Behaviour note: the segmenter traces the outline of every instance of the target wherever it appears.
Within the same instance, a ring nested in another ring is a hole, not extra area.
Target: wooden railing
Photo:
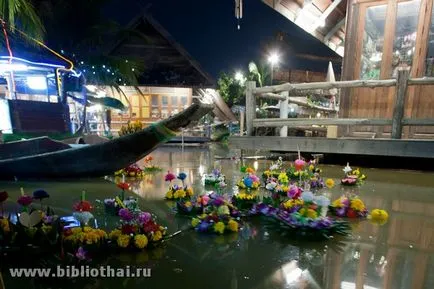
[[[396,79],[378,80],[362,80],[331,82],[300,83],[296,84],[288,83],[273,86],[263,87],[256,87],[256,83],[251,81],[247,82],[246,91],[246,124],[247,136],[252,136],[255,127],[281,127],[280,136],[284,137],[287,136],[287,127],[294,127],[318,125],[330,126],[347,125],[392,126],[392,138],[397,139],[401,138],[403,126],[434,126],[434,118],[422,119],[404,118],[405,100],[408,86],[413,85],[434,85],[434,77],[418,78],[410,79],[408,70],[399,70]],[[395,102],[392,119],[364,118],[317,118],[313,119],[305,118],[288,118],[288,102],[311,107],[315,109],[326,111],[338,112],[338,108],[331,108],[316,106],[303,102],[300,96],[313,95],[337,95],[337,89],[346,88],[364,88],[391,87],[396,85],[396,91]],[[280,100],[280,118],[276,118],[256,119],[256,98],[263,98]]]

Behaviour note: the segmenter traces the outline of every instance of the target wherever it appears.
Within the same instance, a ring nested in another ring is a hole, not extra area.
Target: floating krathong
[[[368,217],[368,218],[371,222],[371,223],[379,225],[383,225],[388,222],[389,215],[387,212],[387,211],[380,209],[373,209],[370,213]]]
[[[167,192],[166,193],[165,198],[168,200],[189,200],[194,194],[194,192],[192,188],[187,186],[185,183],[185,179],[187,178],[187,174],[182,172],[177,176],[170,172],[168,172],[165,177],[165,181],[170,183],[169,184],[169,188]],[[182,181],[182,186],[178,186],[178,185],[172,183],[174,179],[178,179]]]
[[[275,163],[273,162],[270,166],[268,170],[264,171],[264,172],[262,175],[263,179],[265,183],[268,183],[272,181],[276,181],[278,177],[281,172],[283,165],[282,157],[279,157],[277,161]]]
[[[237,208],[231,202],[231,200],[226,197],[213,192],[213,193],[200,196],[196,197],[186,201],[182,200],[177,202],[177,213],[187,215],[197,215],[205,213],[205,214],[210,213],[215,211],[224,213],[229,212],[229,215],[233,217],[238,217],[240,213]]]
[[[109,233],[109,237],[115,245],[120,248],[126,249],[128,248],[141,250],[151,246],[155,246],[162,241],[166,233],[167,228],[160,225],[156,222],[156,217],[148,212],[144,212],[138,211],[134,212],[127,209],[121,209],[119,212],[119,216],[121,220],[120,226]]]
[[[260,181],[259,177],[255,175],[255,170],[249,167],[241,167],[241,172],[246,174],[242,179],[241,178],[237,184],[237,185],[240,189],[255,190],[257,190],[260,186]]]
[[[318,216],[315,210],[301,206],[299,210],[295,212],[292,212],[261,203],[255,206],[251,211],[252,215],[257,214],[265,216],[272,220],[277,221],[277,229],[288,234],[304,240],[314,240],[316,241],[329,239],[334,235],[348,235],[350,231],[350,227],[347,221],[337,220],[324,216]]]
[[[368,216],[368,211],[363,201],[357,196],[353,195],[349,196],[342,196],[334,201],[333,202],[330,207],[330,210],[332,214],[339,217],[356,218],[364,218]]]
[[[88,225],[89,221],[94,218],[93,214],[91,213],[93,210],[93,206],[90,202],[85,199],[85,191],[83,191],[81,196],[81,200],[73,205],[74,212],[72,216],[80,222],[80,226],[83,228]]]
[[[116,172],[115,171],[115,176],[123,176],[133,178],[140,178],[144,176],[145,174],[145,173],[142,168],[140,168],[137,164],[133,164],[129,166]]]
[[[349,166],[348,162],[347,165],[343,170],[345,174],[345,177],[341,179],[341,184],[344,185],[349,186],[362,185],[366,179],[367,177],[366,175],[361,172],[359,168],[358,168],[354,170]]]
[[[226,180],[225,175],[222,174],[220,170],[216,169],[215,169],[209,174],[205,174],[204,177],[204,181],[205,185],[215,186],[217,185],[221,185],[226,186]]]
[[[257,193],[253,193],[245,192],[242,191],[232,197],[232,202],[238,209],[243,210],[250,210],[259,200],[258,194]]]
[[[213,212],[208,214],[204,214],[192,219],[191,224],[193,228],[197,231],[201,233],[209,233],[220,234],[238,232],[241,226],[240,225],[239,220],[232,218],[229,213],[223,212]]]

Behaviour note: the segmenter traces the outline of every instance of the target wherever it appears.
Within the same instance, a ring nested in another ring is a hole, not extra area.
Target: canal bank
[[[362,166],[370,167],[403,169],[426,170],[433,170],[432,163],[434,159],[434,141],[430,140],[405,140],[383,139],[358,139],[340,138],[334,139],[326,138],[304,137],[286,137],[262,136],[243,137],[233,136],[229,138],[229,144],[234,148],[244,150],[257,150],[272,151],[282,153],[297,153],[298,148],[306,158],[311,158],[315,154],[323,154],[323,163],[332,164],[346,164],[347,162],[356,163]]]

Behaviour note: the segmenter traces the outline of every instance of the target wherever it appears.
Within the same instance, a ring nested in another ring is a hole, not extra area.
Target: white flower
[[[347,163],[347,165],[343,170],[345,174],[347,174],[351,172],[352,170],[352,169],[349,165],[349,163]]]
[[[267,190],[274,190],[277,185],[277,183],[275,182],[271,182],[267,184],[266,187]]]
[[[330,199],[325,196],[315,196],[314,201],[318,206],[323,207],[328,207],[330,204]]]
[[[272,171],[278,170],[279,168],[278,164],[274,164],[270,166],[269,170]]]
[[[301,195],[301,199],[302,198],[304,202],[312,202],[314,199],[314,194],[312,192],[308,191],[304,191]]]
[[[85,211],[86,212],[74,212],[73,214],[74,218],[78,220],[81,224],[86,225],[90,220],[90,219],[94,218],[93,214],[89,212]]]

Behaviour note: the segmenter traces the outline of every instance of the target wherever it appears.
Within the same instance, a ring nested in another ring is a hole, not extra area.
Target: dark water
[[[175,216],[171,208],[172,204],[163,200],[167,187],[164,181],[165,171],[186,172],[197,193],[204,191],[200,178],[201,174],[208,173],[215,167],[221,167],[229,182],[228,192],[232,192],[233,187],[240,176],[239,169],[243,161],[228,159],[241,154],[226,147],[205,147],[187,148],[182,154],[180,147],[162,147],[152,154],[156,164],[162,167],[164,171],[148,177],[133,185],[134,194],[140,197],[140,206],[158,216],[159,222],[168,227],[169,233],[183,231],[160,248],[148,252],[136,253],[124,253],[107,257],[101,265],[151,267],[153,277],[124,279],[108,278],[92,278],[70,282],[43,283],[30,278],[13,279],[7,272],[3,273],[6,288],[172,288],[343,288],[371,289],[376,288],[434,288],[434,174],[418,172],[364,169],[369,181],[360,189],[360,194],[368,208],[384,208],[390,213],[389,222],[383,226],[374,225],[366,221],[352,223],[353,237],[342,242],[312,243],[298,242],[282,237],[260,220],[253,218],[239,234],[219,236],[205,236],[188,229],[189,219]],[[23,187],[29,193],[38,188],[43,188],[51,194],[48,204],[54,208],[59,215],[70,214],[73,202],[79,199],[81,191],[85,189],[88,200],[103,199],[114,195],[119,191],[110,180],[98,179],[68,181],[0,183],[0,190],[7,190],[14,201]],[[340,166],[323,166],[323,176],[334,178],[336,183],[343,173]],[[253,166],[261,173],[271,162],[263,160],[245,159],[243,164]],[[343,188],[336,186],[329,195],[333,199],[340,196]],[[105,226],[108,221],[101,214],[98,218],[100,226]],[[9,202],[6,209],[13,211],[16,204]]]

